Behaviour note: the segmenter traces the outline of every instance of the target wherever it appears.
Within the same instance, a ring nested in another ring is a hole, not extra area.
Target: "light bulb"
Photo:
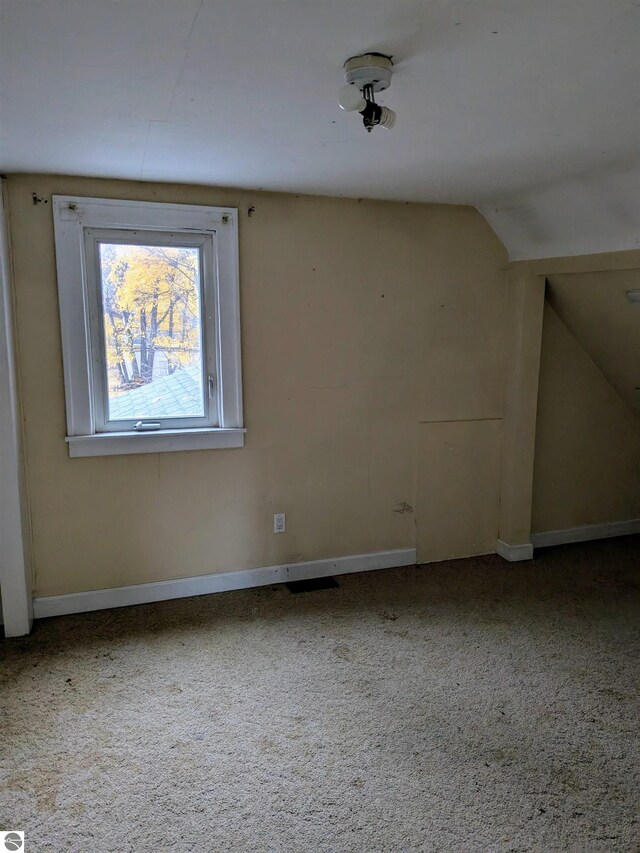
[[[396,119],[396,115],[394,111],[387,107],[382,107],[382,109],[379,123],[382,128],[391,129],[395,124]]]
[[[347,84],[340,89],[339,98],[339,105],[342,110],[347,111],[360,111],[364,109],[366,105],[366,101],[361,92],[356,85]]]

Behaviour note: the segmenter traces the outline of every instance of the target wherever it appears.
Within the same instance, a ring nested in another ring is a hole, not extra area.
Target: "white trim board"
[[[58,596],[38,597],[33,599],[34,618],[41,618],[148,603],[213,593],[329,576],[414,565],[416,561],[416,549],[401,549],[320,560],[235,571],[106,589],[101,589]]]
[[[0,583],[2,598],[4,632],[7,637],[21,636],[29,633],[32,619],[28,536],[26,527],[25,500],[20,427],[20,412],[13,330],[12,270],[6,199],[6,186],[4,180],[0,180],[0,473]]]
[[[533,543],[526,543],[514,545],[509,544],[498,538],[496,545],[496,553],[504,559],[510,562],[529,560],[533,559]]]
[[[572,528],[535,533],[531,535],[533,546],[537,548],[568,544],[640,533],[640,518],[628,520],[584,526]]]

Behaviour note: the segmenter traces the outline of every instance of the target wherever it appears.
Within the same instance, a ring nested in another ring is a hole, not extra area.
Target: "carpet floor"
[[[340,577],[338,588],[296,594],[278,586],[39,621],[29,638],[2,641],[0,828],[26,831],[26,853],[163,853],[167,851],[218,853],[339,853],[517,851],[638,851],[637,631],[640,536],[543,550],[532,563],[508,564],[493,556]]]

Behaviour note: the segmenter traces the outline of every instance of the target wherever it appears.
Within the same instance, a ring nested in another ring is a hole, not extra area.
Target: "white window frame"
[[[67,418],[67,440],[71,457],[237,447],[244,446],[241,369],[237,209],[54,195],[53,207]],[[142,243],[156,235],[158,242],[202,246],[204,295],[202,309],[206,330],[205,370],[213,400],[211,420],[186,421],[184,427],[172,421],[153,431],[137,431],[132,428],[114,429],[114,422],[105,423],[101,413],[104,409],[103,389],[99,388],[102,367],[97,359],[103,358],[101,296],[96,264],[97,239],[108,238],[109,232],[118,232],[124,240],[127,233],[135,243],[137,231]]]

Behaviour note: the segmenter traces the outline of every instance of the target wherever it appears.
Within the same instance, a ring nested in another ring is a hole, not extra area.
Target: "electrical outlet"
[[[275,513],[273,519],[273,533],[284,533],[286,529],[286,517],[285,513]]]

